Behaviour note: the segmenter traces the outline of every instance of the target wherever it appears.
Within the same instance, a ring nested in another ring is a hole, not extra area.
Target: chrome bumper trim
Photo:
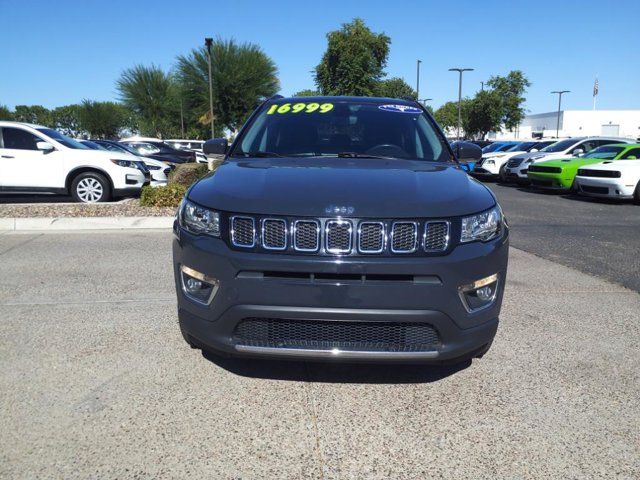
[[[329,350],[303,349],[287,348],[262,347],[243,345],[236,345],[235,348],[238,352],[269,355],[276,355],[286,357],[341,358],[383,359],[429,359],[438,358],[439,351],[413,352],[397,352],[359,351],[341,350],[337,349]]]

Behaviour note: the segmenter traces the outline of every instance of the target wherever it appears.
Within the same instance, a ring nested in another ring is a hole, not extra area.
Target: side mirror
[[[625,158],[628,160],[635,160],[638,158],[634,155],[631,155]]]
[[[579,156],[583,154],[584,154],[584,150],[581,148],[577,148],[573,150],[572,153],[575,156]]]
[[[205,142],[203,146],[203,152],[207,155],[223,155],[227,153],[228,147],[228,142],[226,138],[213,138]]]
[[[540,151],[536,148],[532,148],[530,151],[531,153]]]
[[[474,162],[479,161],[482,157],[482,149],[478,146],[472,143],[463,141],[454,142],[452,146],[454,153],[459,162]]]
[[[55,148],[54,147],[51,143],[44,141],[40,141],[36,143],[36,145],[37,149],[41,151],[45,154],[52,152]]]

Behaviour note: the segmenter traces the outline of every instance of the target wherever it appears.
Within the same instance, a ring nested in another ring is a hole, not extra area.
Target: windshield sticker
[[[288,114],[311,113],[317,112],[320,113],[327,113],[335,108],[333,103],[316,103],[318,102],[305,103],[299,102],[301,103],[294,103],[274,104],[268,109],[267,113],[268,115],[277,114]]]
[[[402,113],[419,114],[423,111],[420,108],[404,105],[384,104],[386,105],[380,105],[378,108],[385,111],[391,112]]]

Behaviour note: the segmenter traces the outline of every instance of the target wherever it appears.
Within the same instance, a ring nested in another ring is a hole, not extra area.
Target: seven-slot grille
[[[262,222],[262,244],[265,249],[274,250],[285,250],[287,246],[287,235],[286,222],[281,219],[264,219]]]
[[[358,250],[362,253],[380,253],[384,250],[386,237],[384,223],[380,222],[362,222],[360,225],[358,241]]]
[[[417,231],[418,227],[416,222],[395,222],[392,227],[391,238],[391,251],[394,253],[411,253],[417,251]]]
[[[406,220],[387,220],[381,221],[336,218],[330,219],[312,219],[258,218],[240,215],[229,216],[230,242],[232,246],[240,248],[260,248],[271,251],[293,252],[326,255],[375,254],[391,253],[396,254],[412,254],[420,251],[435,254],[447,251],[450,245],[451,221],[443,220],[412,221]]]
[[[235,216],[231,218],[231,240],[234,245],[240,247],[253,247],[255,244],[255,222],[252,217]]]
[[[430,252],[444,251],[448,247],[449,235],[449,223],[442,221],[437,221],[433,222],[426,222],[425,225],[424,238],[423,243],[425,251]]]
[[[320,225],[318,221],[312,220],[299,220],[294,223],[294,249],[303,252],[315,252],[319,250],[320,242]]]
[[[329,253],[340,254],[345,254],[351,252],[352,238],[352,229],[351,222],[346,220],[333,220],[327,222],[325,228],[326,248]]]

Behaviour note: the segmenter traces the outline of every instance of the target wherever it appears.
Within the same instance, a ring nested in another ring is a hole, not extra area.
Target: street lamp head
[[[463,72],[466,71],[474,71],[474,69],[472,68],[451,68],[447,70],[452,71]]]
[[[213,42],[213,38],[205,38],[205,45],[207,48],[211,47]]]
[[[568,90],[564,90],[560,91],[553,91],[550,93],[555,94],[559,94],[570,93],[570,91]]]

